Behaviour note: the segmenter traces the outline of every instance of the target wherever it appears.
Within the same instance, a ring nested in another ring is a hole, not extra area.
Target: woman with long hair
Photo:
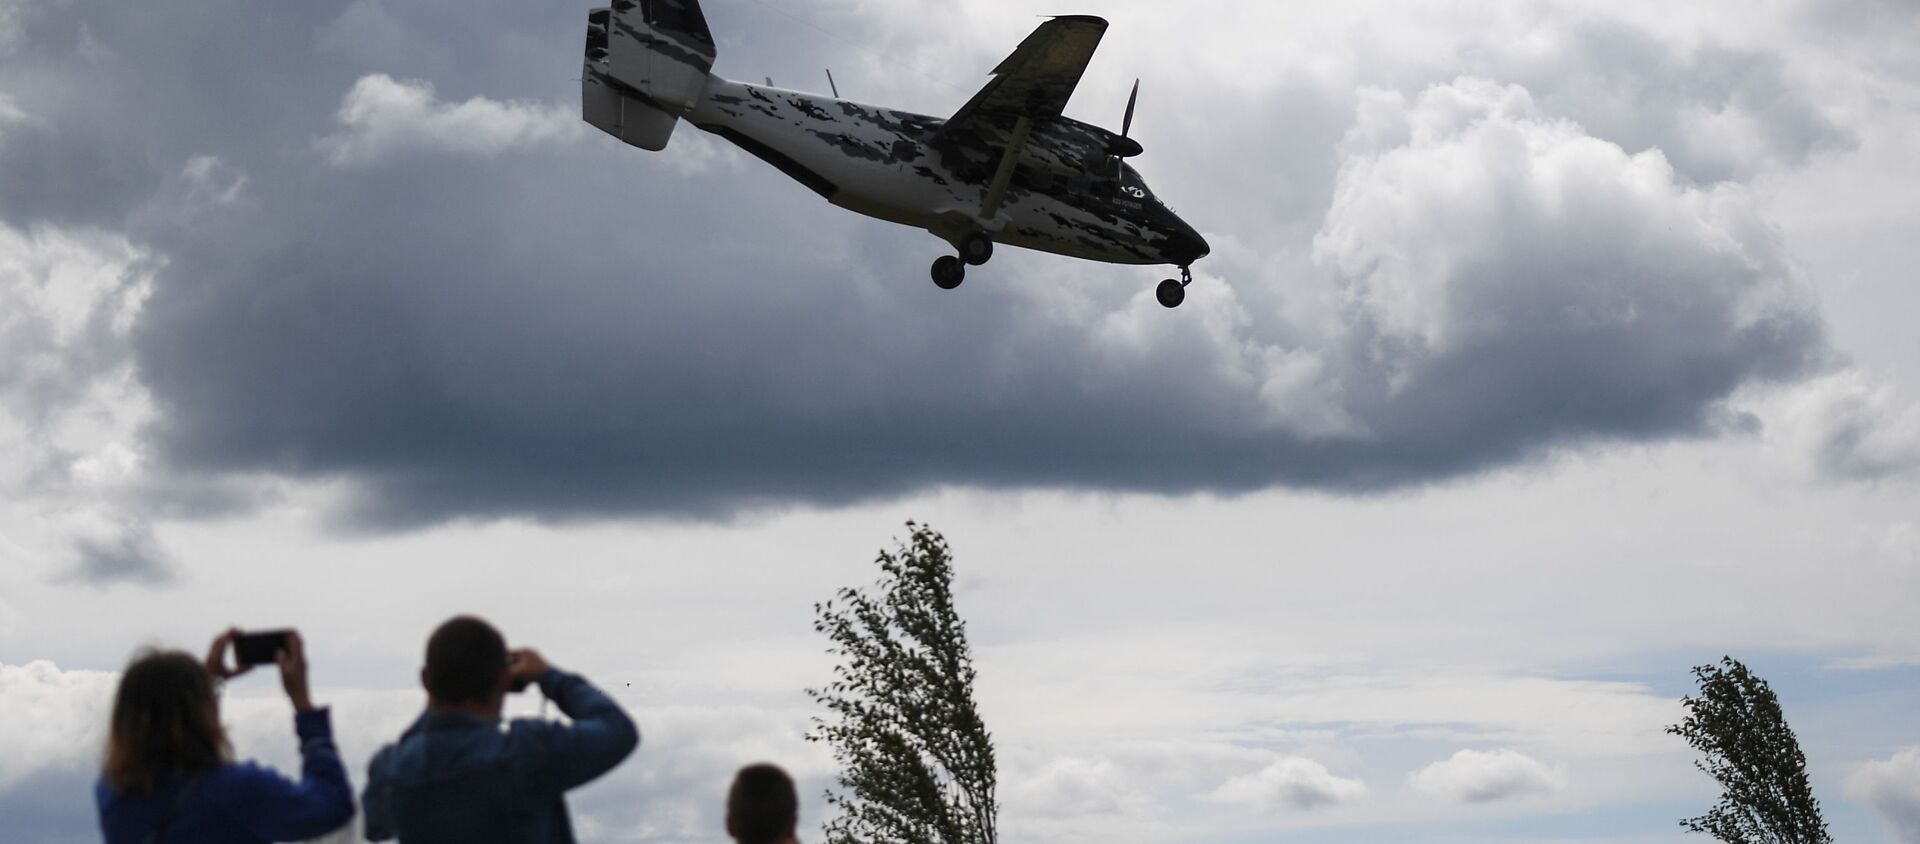
[[[216,685],[251,668],[229,666],[226,655],[239,630],[229,630],[215,638],[204,663],[179,651],[151,651],[138,656],[126,669],[118,688],[101,776],[95,789],[102,831],[108,844],[162,844],[180,842],[251,844],[309,839],[331,832],[350,822],[354,811],[352,792],[332,738],[328,710],[314,707],[308,694],[307,669],[300,637],[292,632],[276,658],[284,688],[295,709],[295,726],[303,762],[302,779],[295,783],[272,769],[252,763],[235,763],[219,715]]]

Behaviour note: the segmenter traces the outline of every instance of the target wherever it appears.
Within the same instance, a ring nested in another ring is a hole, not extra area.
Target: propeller
[[[1139,144],[1129,137],[1130,130],[1139,91],[1140,81],[1137,77],[1130,94],[1123,118],[1122,131],[1119,137],[1112,142],[1108,151],[1113,160],[1113,169],[1112,178],[1117,182],[1122,174],[1122,163],[1124,158],[1140,154],[1142,150]]]

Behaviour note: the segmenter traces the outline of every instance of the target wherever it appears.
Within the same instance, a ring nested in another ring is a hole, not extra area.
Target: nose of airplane
[[[1171,263],[1184,267],[1209,254],[1210,248],[1206,241],[1193,228],[1181,221],[1175,221],[1175,225],[1163,252]]]

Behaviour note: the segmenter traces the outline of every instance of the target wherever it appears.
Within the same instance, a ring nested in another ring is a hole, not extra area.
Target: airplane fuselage
[[[839,206],[880,219],[920,228],[953,242],[975,231],[986,231],[999,243],[1110,263],[1187,265],[1207,252],[1201,236],[1156,199],[1133,169],[1108,155],[1114,136],[1105,130],[1064,117],[1033,123],[999,205],[986,217],[986,193],[1015,128],[1015,120],[975,121],[966,131],[948,131],[944,119],[824,96],[714,78],[686,119],[770,163]]]

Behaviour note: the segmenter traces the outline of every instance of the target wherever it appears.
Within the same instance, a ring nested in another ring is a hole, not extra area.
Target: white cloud
[[[48,661],[35,661],[22,665],[0,664],[0,711],[8,714],[0,723],[0,792],[36,774],[52,770],[70,772],[87,770],[103,747],[117,674],[93,671],[63,671]]]
[[[0,526],[11,522],[51,532],[50,541],[67,549],[42,553],[65,558],[70,573],[88,580],[163,580],[167,575],[166,556],[133,492],[143,479],[138,429],[152,414],[151,401],[134,375],[129,341],[133,325],[151,289],[152,256],[119,234],[39,226],[23,231],[0,223],[0,358],[8,362],[0,372],[0,488],[8,497],[0,506]]]
[[[1122,815],[1139,811],[1150,799],[1138,789],[1127,771],[1110,759],[1074,757],[1059,757],[1051,760],[1017,780],[1008,780],[1002,788],[1002,805],[1026,807],[1027,814],[1044,817],[1107,816]]]
[[[1320,763],[1311,759],[1289,756],[1275,761],[1257,771],[1230,779],[1208,795],[1212,800],[1268,812],[1307,810],[1355,801],[1365,795],[1367,790],[1363,781],[1336,776]]]
[[[1556,355],[1555,380],[1582,380],[1601,390],[1636,368],[1789,368],[1804,349],[1800,343],[1779,343],[1774,334],[1803,332],[1816,323],[1807,291],[1791,274],[1752,198],[1740,186],[1687,187],[1657,149],[1631,155],[1614,143],[1591,137],[1577,124],[1541,114],[1526,88],[1464,77],[1426,89],[1410,102],[1398,92],[1372,91],[1364,96],[1326,222],[1314,240],[1314,260],[1340,277],[1363,325],[1378,330],[1369,347],[1397,390],[1468,356],[1504,347],[1519,359],[1494,357],[1475,377],[1515,390],[1525,389],[1533,363],[1525,353]],[[1671,388],[1640,383],[1619,385],[1634,390]],[[1533,340],[1549,337],[1551,347],[1532,348]]]
[[[1893,388],[1856,369],[1844,369],[1785,388],[1758,403],[1757,412],[1762,416],[1766,435],[1786,449],[1790,457],[1805,462],[1814,473],[1836,479],[1872,480],[1920,475],[1920,405],[1901,402]]]
[[[433,84],[422,80],[397,80],[385,74],[373,74],[361,77],[345,96],[336,116],[343,128],[318,143],[329,162],[342,166],[363,164],[408,151],[441,151],[486,157],[515,149],[569,141],[585,136],[575,106],[522,101],[499,101],[477,96],[456,104],[437,100]]]
[[[1849,799],[1872,809],[1888,826],[1899,844],[1920,844],[1920,747],[1909,747],[1899,751],[1887,759],[1863,763],[1845,782],[1845,793]]]
[[[1564,770],[1548,766],[1531,757],[1509,749],[1482,751],[1463,749],[1410,775],[1409,784],[1416,791],[1460,803],[1482,803],[1560,791],[1565,785]]]

